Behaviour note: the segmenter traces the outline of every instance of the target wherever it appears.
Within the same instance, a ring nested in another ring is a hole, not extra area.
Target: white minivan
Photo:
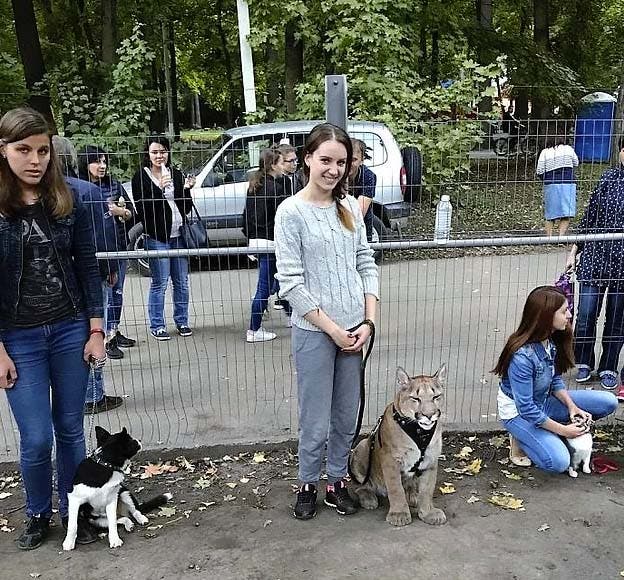
[[[196,183],[192,191],[194,202],[207,227],[211,246],[218,246],[247,243],[242,229],[249,174],[258,168],[259,155],[262,150],[275,144],[287,142],[294,146],[300,159],[306,137],[314,126],[324,121],[293,121],[245,126],[226,130],[221,137],[221,143],[212,157],[196,173]],[[374,241],[388,237],[391,230],[399,232],[410,214],[410,205],[404,198],[406,187],[406,174],[401,149],[387,126],[380,123],[349,120],[347,128],[349,135],[366,143],[371,158],[364,162],[377,176],[376,192],[373,202],[374,222]],[[131,248],[142,249],[141,228],[134,227],[130,234]],[[420,175],[414,177],[420,184]]]

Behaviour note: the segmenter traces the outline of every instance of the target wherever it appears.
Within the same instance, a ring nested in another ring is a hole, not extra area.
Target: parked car
[[[313,127],[323,121],[294,121],[268,124],[253,125],[231,129],[224,132],[218,150],[196,173],[196,184],[192,191],[194,202],[207,227],[211,245],[244,245],[248,242],[242,232],[243,218],[250,172],[257,169],[260,152],[266,147],[287,141],[294,146],[300,156],[307,135]],[[399,234],[410,213],[410,201],[414,199],[413,191],[420,188],[421,178],[420,152],[411,147],[402,152],[392,133],[384,124],[360,121],[349,121],[347,128],[349,135],[362,140],[368,145],[371,159],[364,161],[377,176],[376,194],[373,203],[374,221],[374,241],[390,237],[393,231]],[[130,234],[131,247],[138,250],[144,246],[141,226],[135,227]],[[139,261],[139,268],[145,272],[147,264]],[[132,195],[130,182],[123,185]]]

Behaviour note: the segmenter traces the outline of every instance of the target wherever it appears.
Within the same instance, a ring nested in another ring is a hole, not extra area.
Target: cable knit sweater
[[[335,203],[327,207],[317,207],[296,195],[283,201],[277,209],[275,224],[277,271],[276,277],[280,284],[279,296],[289,302],[293,309],[292,324],[304,330],[317,331],[321,330],[303,318],[305,314],[320,308],[336,323],[344,329],[353,328],[365,318],[365,294],[370,294],[378,298],[378,273],[371,249],[367,241],[365,227],[357,201],[351,196],[347,196],[342,203],[355,216],[355,231],[350,231],[342,225],[338,217]]]

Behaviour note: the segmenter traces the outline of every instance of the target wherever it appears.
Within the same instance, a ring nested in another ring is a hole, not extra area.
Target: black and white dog
[[[131,531],[134,526],[130,516],[143,526],[149,520],[144,514],[167,503],[173,496],[168,493],[162,494],[141,505],[123,484],[124,474],[129,465],[130,459],[136,455],[141,448],[140,442],[130,436],[124,427],[120,433],[111,434],[97,425],[95,429],[98,448],[80,463],[75,476],[72,490],[68,495],[68,519],[67,534],[63,543],[63,549],[67,551],[74,549],[76,539],[79,514],[96,527],[107,528],[110,548],[120,547],[123,543],[118,533],[117,525],[122,523],[127,531]]]

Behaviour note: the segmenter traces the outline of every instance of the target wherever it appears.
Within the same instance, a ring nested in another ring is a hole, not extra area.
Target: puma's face
[[[404,416],[415,419],[422,429],[428,430],[434,427],[441,414],[441,404],[446,378],[446,366],[442,365],[438,371],[432,376],[425,375],[410,377],[400,366],[397,370],[397,384],[399,388],[396,399],[399,412]]]

